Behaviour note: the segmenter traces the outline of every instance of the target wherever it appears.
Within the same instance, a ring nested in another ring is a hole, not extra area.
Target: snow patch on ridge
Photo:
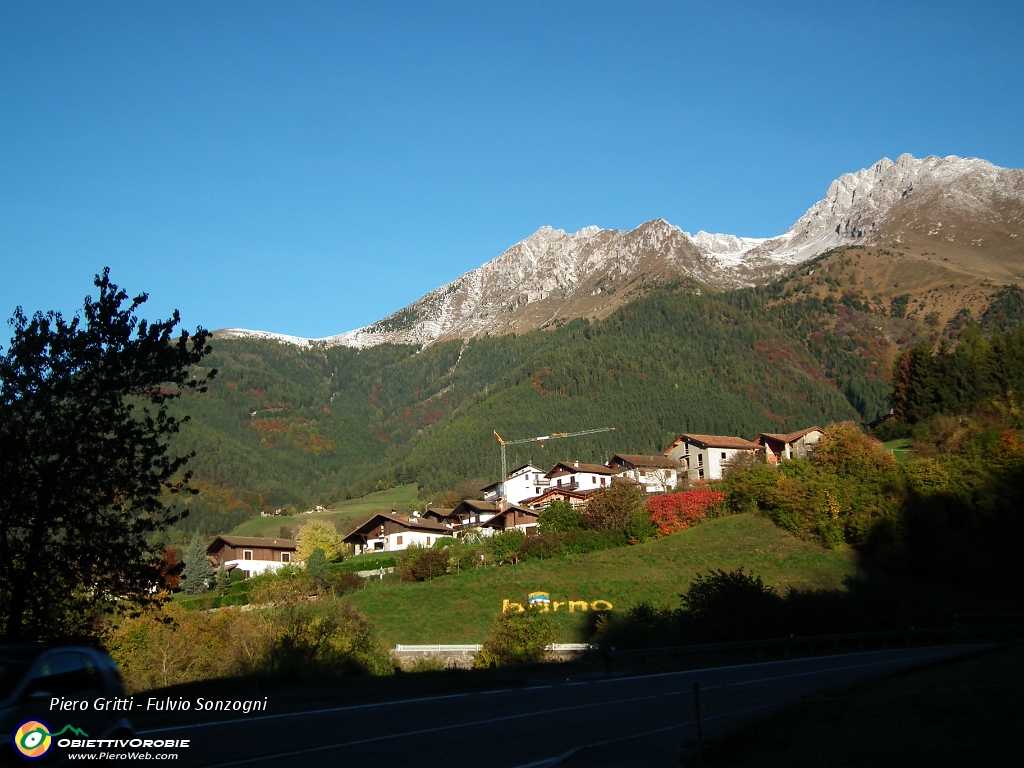
[[[684,275],[721,289],[763,284],[794,266],[837,246],[869,242],[897,203],[936,188],[955,197],[964,210],[983,209],[1005,170],[979,159],[929,157],[919,160],[905,153],[894,162],[885,157],[867,169],[842,175],[831,183],[825,197],[813,206],[786,232],[774,238],[751,238],[698,231],[694,236],[659,218],[628,232],[587,226],[572,234],[546,225],[490,261],[426,295],[404,309],[366,327],[322,339],[307,339],[239,328],[218,332],[219,336],[265,338],[306,346],[316,343],[362,348],[389,342],[426,346],[441,338],[508,332],[515,318],[523,319],[524,307],[544,303],[541,312],[548,323],[581,296],[599,297],[634,278]]]

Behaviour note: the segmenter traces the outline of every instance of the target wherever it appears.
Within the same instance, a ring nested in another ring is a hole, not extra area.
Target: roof
[[[214,548],[219,541],[222,541],[229,546],[237,548],[242,547],[263,548],[267,549],[288,550],[293,551],[297,549],[296,541],[292,540],[279,538],[272,539],[253,537],[248,537],[228,535],[219,535],[207,548],[208,552]]]
[[[594,464],[575,462],[558,462],[545,476],[549,478],[560,476],[558,473],[562,470],[568,473],[584,473],[610,475],[618,474],[621,470],[611,468],[602,464]]]
[[[616,454],[609,463],[614,463],[617,458],[624,464],[630,464],[636,467],[647,468],[670,468],[674,469],[679,467],[677,462],[662,455],[655,456],[645,455]]]
[[[532,517],[535,519],[539,517],[540,512],[536,510],[532,510],[517,506],[513,506],[496,515],[487,521],[481,524],[481,527],[496,527],[499,521],[503,521],[510,514],[514,512]]]
[[[528,463],[509,471],[507,478],[511,478],[515,476],[525,470],[531,470],[537,472],[543,472],[543,470],[533,465]]]
[[[768,433],[760,433],[754,441],[760,441],[761,438],[767,438],[782,442],[788,443],[793,442],[812,432],[824,432],[820,427],[814,426],[809,428],[786,434]]]
[[[471,499],[461,501],[452,511],[458,510],[461,506],[465,505],[477,511],[489,511],[494,512],[498,511],[498,506],[496,502]]]
[[[421,517],[414,517],[385,513],[376,513],[354,529],[344,537],[343,541],[365,530],[368,531],[381,523],[377,521],[391,521],[408,529],[444,533],[450,533],[450,529],[445,526],[425,519]]]
[[[526,464],[509,471],[506,480],[510,480],[524,473],[524,471],[528,474],[530,471],[543,473],[543,470],[531,464]],[[482,491],[487,491],[492,489],[496,489],[501,486],[503,481],[498,481],[480,489]]]
[[[706,447],[754,450],[762,448],[759,444],[739,437],[727,436],[692,434],[681,434],[669,449],[685,441]]]
[[[522,500],[519,505],[524,505],[532,503],[536,503],[551,495],[559,494],[584,500],[590,495],[604,488],[589,489],[584,491],[576,490],[570,490],[564,487],[554,486],[548,488],[541,494]]]

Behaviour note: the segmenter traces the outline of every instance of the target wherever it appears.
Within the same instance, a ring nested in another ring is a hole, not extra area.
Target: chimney
[[[579,462],[578,460],[573,463],[574,468],[577,469],[579,468]]]

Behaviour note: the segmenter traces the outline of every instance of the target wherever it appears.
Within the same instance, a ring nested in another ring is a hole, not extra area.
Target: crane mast
[[[501,461],[501,487],[499,499],[499,509],[504,510],[506,499],[505,488],[508,472],[507,467],[506,446],[536,442],[542,443],[550,440],[583,436],[611,431],[615,431],[615,427],[603,427],[569,433],[553,433],[549,435],[507,441],[503,439],[497,431],[492,430],[500,445]]]

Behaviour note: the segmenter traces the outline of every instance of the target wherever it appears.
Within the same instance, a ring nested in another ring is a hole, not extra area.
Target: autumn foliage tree
[[[624,531],[638,513],[643,513],[643,493],[636,484],[615,482],[610,487],[597,491],[588,497],[583,514],[585,526],[592,530],[611,532],[616,531]]]

